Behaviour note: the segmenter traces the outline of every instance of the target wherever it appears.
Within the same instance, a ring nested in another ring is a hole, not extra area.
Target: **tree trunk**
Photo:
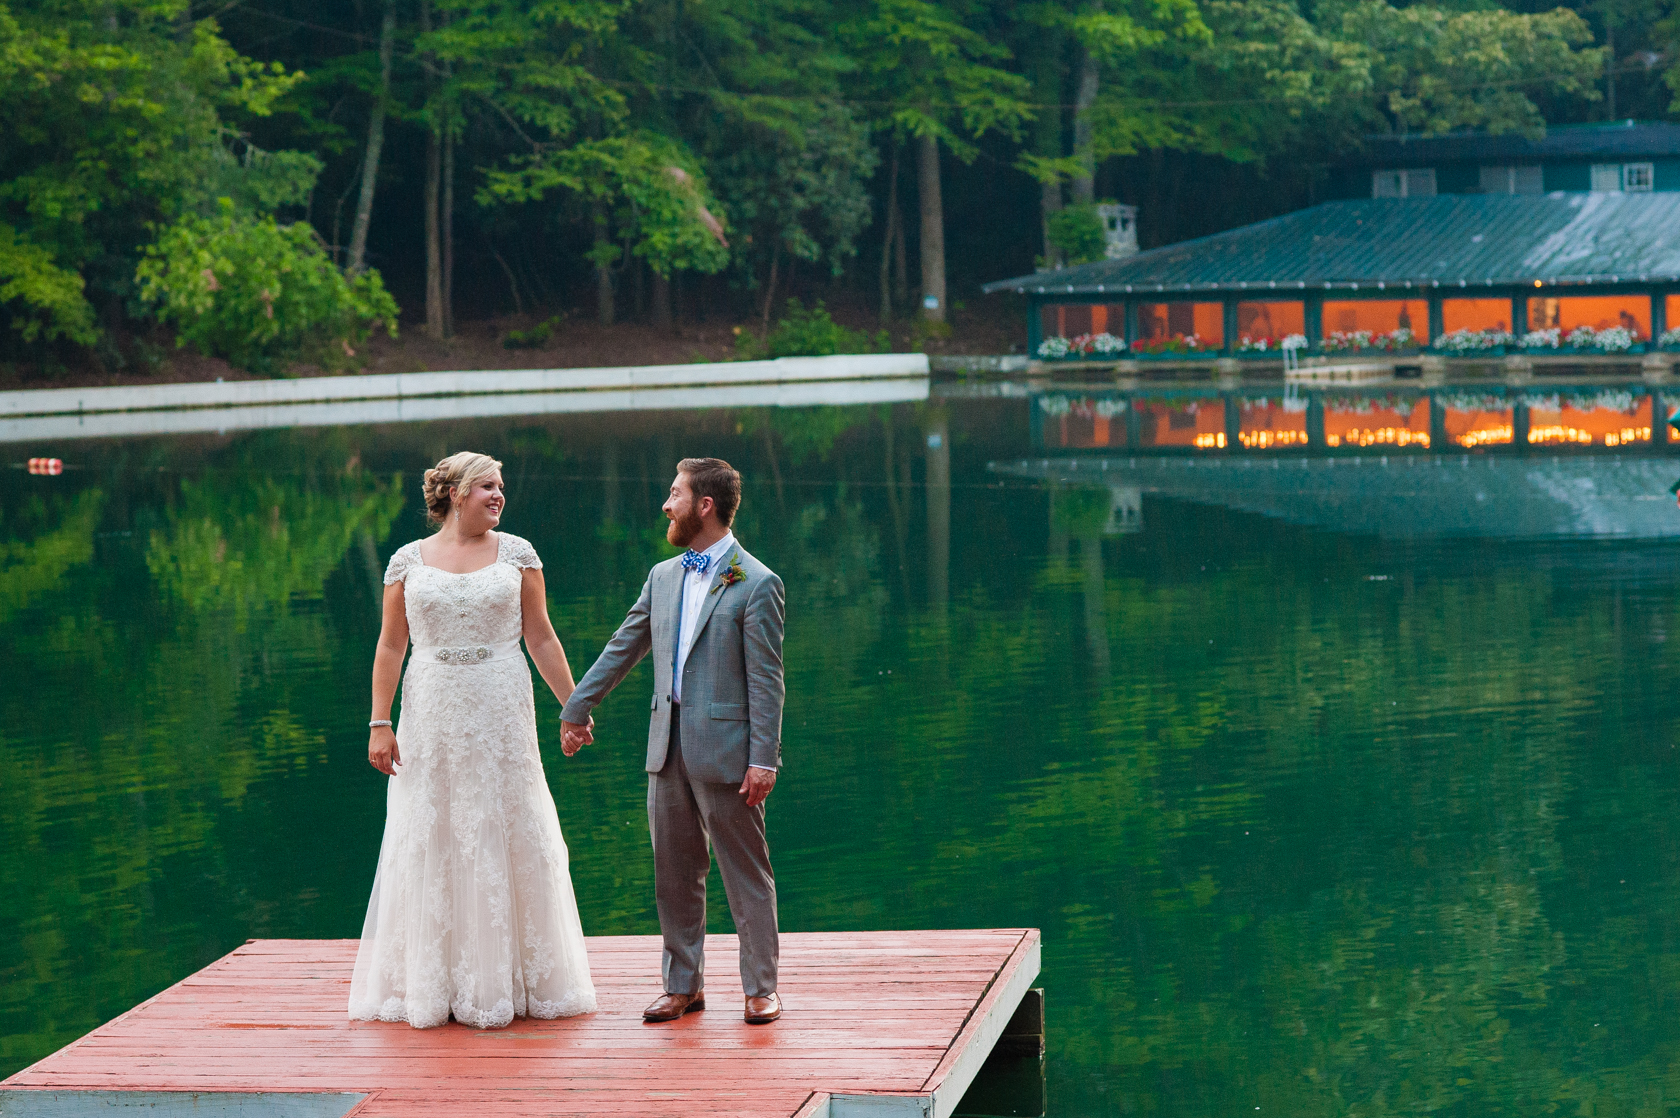
[[[614,282],[607,250],[609,246],[607,218],[603,209],[598,205],[594,212],[595,238],[593,256],[596,262],[596,281],[598,312],[598,321],[601,326],[609,327],[615,324]]]
[[[442,240],[442,288],[444,333],[446,337],[453,336],[453,311],[452,288],[454,253],[453,246],[454,172],[454,147],[452,134],[445,132],[443,153],[443,194],[441,206]]]
[[[946,279],[938,140],[933,135],[919,138],[918,181],[920,200],[920,245],[923,303],[922,316],[930,322],[946,322]]]
[[[900,307],[905,306],[909,303],[907,244],[904,216],[904,207],[901,202],[895,209],[894,219],[893,267],[894,271],[893,298]]]
[[[672,295],[672,280],[653,271],[651,278],[651,314],[652,324],[656,329],[669,332],[673,326]]]
[[[1607,119],[1613,121],[1617,118],[1615,77],[1616,67],[1614,40],[1614,23],[1607,12],[1606,24],[1607,104]]]
[[[893,241],[897,231],[898,215],[897,187],[900,146],[895,143],[889,173],[889,191],[884,224],[885,228],[879,273],[880,291],[880,321],[883,326],[890,324],[892,317],[892,305],[890,289],[890,266]]]
[[[510,287],[510,291],[515,304],[515,313],[522,316],[524,312],[521,296],[514,272],[499,252],[492,248],[492,255],[504,272]]]
[[[1097,61],[1087,47],[1081,51],[1081,67],[1075,105],[1074,134],[1074,154],[1081,168],[1072,181],[1072,195],[1076,204],[1091,204],[1094,200],[1094,155],[1092,113],[1099,89],[1099,73]]]
[[[352,230],[348,271],[354,275],[364,270],[368,231],[384,135],[384,122],[389,100],[396,19],[396,0],[385,0],[379,47],[380,65],[380,78],[370,118],[367,144],[364,159],[360,194]]]
[[[779,240],[774,247],[767,281],[762,316],[764,331],[768,334],[770,318],[773,305],[773,300],[778,278],[780,247]]]
[[[1045,28],[1035,68],[1035,95],[1040,104],[1046,106],[1060,106],[1062,99],[1061,49],[1060,36]],[[1062,266],[1061,251],[1051,242],[1050,219],[1063,208],[1062,186],[1058,180],[1041,184],[1040,210],[1044,266],[1054,268]],[[1057,107],[1043,110],[1035,120],[1034,139],[1037,154],[1048,159],[1061,158],[1063,141],[1061,109]]]
[[[425,298],[426,314],[425,334],[435,340],[443,340],[446,329],[445,322],[440,214],[442,168],[442,145],[436,132],[429,131],[427,137],[424,213],[426,274]]]

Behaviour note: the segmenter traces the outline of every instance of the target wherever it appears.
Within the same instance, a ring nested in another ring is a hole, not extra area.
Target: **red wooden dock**
[[[1040,937],[1036,929],[783,934],[780,984],[786,1015],[772,1026],[745,1025],[732,935],[708,937],[708,1010],[662,1026],[642,1023],[639,1011],[658,994],[660,943],[657,937],[596,937],[588,944],[601,1009],[592,1015],[556,1021],[517,1020],[508,1029],[483,1031],[453,1024],[430,1030],[346,1019],[346,1006],[356,941],[264,940],[248,944],[0,1084],[0,1113],[54,1115],[116,1104],[138,1091],[153,1113],[351,1115],[355,1118],[607,1114],[838,1118],[868,1114],[948,1118],[1039,971]]]

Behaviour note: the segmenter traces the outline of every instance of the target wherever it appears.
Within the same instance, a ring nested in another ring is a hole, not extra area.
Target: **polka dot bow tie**
[[[688,549],[681,558],[681,565],[685,571],[696,571],[702,575],[706,573],[712,561],[709,555]]]

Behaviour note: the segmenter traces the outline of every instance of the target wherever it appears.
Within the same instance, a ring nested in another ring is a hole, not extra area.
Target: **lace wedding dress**
[[[400,548],[389,563],[385,583],[402,582],[413,649],[404,675],[398,739],[401,766],[388,782],[387,821],[348,1000],[350,1017],[433,1027],[450,1019],[478,1028],[507,1026],[515,1016],[552,1018],[594,1011],[596,1003],[561,830],[538,752],[531,672],[520,648],[522,568],[542,566],[526,540],[501,533],[496,563],[474,572],[456,575],[424,564],[417,541]]]

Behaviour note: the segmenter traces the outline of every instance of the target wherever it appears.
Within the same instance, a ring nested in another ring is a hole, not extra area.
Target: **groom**
[[[720,458],[691,458],[682,460],[663,510],[670,522],[666,538],[686,552],[655,566],[625,620],[565,704],[562,716],[562,751],[570,757],[591,740],[590,713],[647,653],[654,654],[655,681],[647,754],[649,824],[655,856],[657,908],[664,941],[664,994],[642,1013],[649,1022],[673,1020],[702,1008],[707,875],[714,850],[739,939],[746,1022],[770,1023],[783,1012],[777,990],[778,942],[775,886],[766,838],[764,802],[777,781],[784,696],[783,664],[784,589],[779,577],[740,547],[729,528],[741,499],[741,475]]]

